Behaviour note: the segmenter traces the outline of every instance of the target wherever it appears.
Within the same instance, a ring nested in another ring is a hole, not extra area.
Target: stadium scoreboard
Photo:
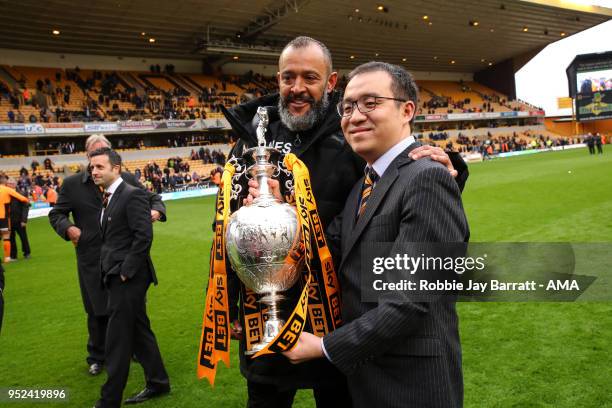
[[[570,96],[574,98],[576,102],[576,117],[578,121],[583,121],[605,119],[612,119],[612,51],[609,52],[601,53],[577,55],[568,67],[566,71],[568,78],[569,90]]]

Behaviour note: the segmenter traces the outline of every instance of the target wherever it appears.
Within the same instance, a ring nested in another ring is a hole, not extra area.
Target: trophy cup
[[[298,280],[303,262],[303,251],[300,251],[301,243],[301,233],[295,208],[276,199],[269,190],[268,180],[279,174],[280,151],[266,146],[265,134],[268,123],[268,114],[266,108],[260,106],[257,111],[260,120],[257,129],[258,146],[247,150],[243,156],[248,166],[245,171],[248,177],[256,179],[259,186],[259,196],[249,205],[243,206],[229,217],[226,230],[226,247],[230,264],[246,287],[263,296],[259,301],[268,307],[264,317],[263,339],[245,353],[251,355],[263,349],[273,340],[285,323],[279,315],[279,302],[285,298],[281,293],[291,288]]]

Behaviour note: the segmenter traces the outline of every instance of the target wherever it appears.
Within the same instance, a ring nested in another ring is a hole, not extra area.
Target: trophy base
[[[245,355],[253,355],[265,348],[269,344],[271,343],[285,323],[285,321],[280,319],[268,319],[264,324],[264,334],[263,338],[260,342],[253,344],[250,350],[245,350]]]

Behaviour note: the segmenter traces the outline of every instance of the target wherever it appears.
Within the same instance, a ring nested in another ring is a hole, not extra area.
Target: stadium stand
[[[174,66],[151,66],[149,71],[137,71],[43,68],[0,65],[0,122],[9,122],[9,111],[18,110],[24,116],[14,116],[12,122],[29,121],[43,122],[140,120],[195,119],[223,119],[218,109],[219,103],[229,107],[246,100],[277,90],[276,78],[266,76],[250,71],[242,75],[211,75],[174,72]],[[470,121],[448,121],[442,124],[427,119],[427,115],[515,112],[542,112],[537,108],[521,101],[511,100],[505,95],[474,81],[417,80],[420,91],[420,103],[418,114],[425,116],[425,122],[418,125],[422,142],[465,153],[480,153],[485,159],[498,153],[579,143],[581,138],[566,138],[547,130],[539,123],[526,123],[519,127],[505,122]],[[187,157],[184,152],[173,157],[174,161],[182,163],[183,167],[179,170],[172,167],[167,155],[124,160],[126,170],[139,173],[149,188],[161,191],[171,191],[176,185],[183,186],[186,174],[192,179],[207,179],[212,169],[225,162],[225,156],[220,160],[200,157],[206,149],[199,146],[211,143],[207,136],[185,137],[178,135],[148,139],[146,145],[140,135],[132,135],[114,142],[121,152],[137,152],[166,146],[169,153],[177,146],[195,146]],[[82,166],[82,147],[79,142],[61,141],[46,142],[36,141],[34,152],[43,156],[77,153],[73,162],[63,160],[51,173],[42,175],[43,182],[66,175]],[[23,173],[22,166],[2,165],[7,175],[17,178]],[[151,164],[160,169],[157,176],[146,170]],[[170,175],[182,182],[176,183],[168,181]],[[339,84],[340,89],[347,78],[341,77]]]
[[[276,91],[276,79],[251,72],[241,76],[221,75],[217,77],[200,74],[180,74],[157,71],[153,67],[153,72],[131,71],[123,72],[90,70],[22,67],[2,66],[3,70],[11,76],[19,87],[12,90],[22,95],[25,88],[33,95],[41,93],[45,103],[27,103],[19,97],[19,106],[26,119],[33,113],[38,121],[46,121],[39,111],[44,108],[54,110],[59,106],[70,114],[63,114],[73,120],[84,120],[150,119],[160,116],[164,118],[221,118],[217,108],[219,102],[229,107],[245,99]],[[421,91],[421,105],[419,113],[437,114],[456,113],[525,111],[538,109],[520,101],[510,101],[508,97],[502,94],[475,82],[431,81],[417,81]],[[3,121],[8,121],[8,112],[12,107],[8,96],[0,103],[0,114]],[[66,119],[55,115],[49,115],[48,122]],[[43,89],[36,90],[40,82]],[[64,99],[67,92],[69,97]]]

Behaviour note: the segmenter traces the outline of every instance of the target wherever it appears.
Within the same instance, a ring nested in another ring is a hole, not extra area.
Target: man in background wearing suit
[[[88,337],[87,347],[88,355],[86,359],[90,375],[97,375],[101,373],[104,362],[105,339],[108,317],[106,292],[100,283],[99,273],[100,253],[102,243],[99,225],[99,213],[102,206],[102,192],[94,183],[89,168],[81,172],[67,177],[62,184],[56,204],[49,214],[49,221],[59,236],[72,242],[76,250],[78,275],[82,298],[87,315]],[[166,220],[165,207],[159,195],[147,191],[152,222]],[[88,155],[97,149],[104,147],[111,148],[111,142],[101,134],[94,134],[87,139],[85,145]],[[130,172],[120,172],[124,182],[145,189]],[[73,220],[69,219],[71,213]]]
[[[128,399],[126,403],[137,403],[166,394],[170,391],[169,379],[165,369],[155,336],[151,329],[149,319],[146,312],[146,293],[151,283],[157,284],[156,274],[149,253],[153,238],[153,231],[150,219],[150,208],[145,191],[125,183],[121,177],[121,158],[114,150],[103,148],[90,153],[91,170],[94,183],[104,188],[102,208],[99,218],[102,237],[102,243],[100,263],[102,280],[108,291],[109,317],[106,339],[106,355],[108,378],[101,391],[101,399],[96,403],[96,407],[112,408],[120,406],[123,392],[127,382],[132,355],[135,354],[144,370],[146,383],[145,389],[137,395]]]
[[[394,243],[391,256],[400,251],[404,242],[468,242],[469,230],[462,204],[460,190],[444,166],[429,159],[411,160],[408,153],[418,146],[411,134],[411,128],[418,103],[417,88],[411,75],[399,66],[378,62],[372,62],[360,66],[351,72],[343,99],[338,105],[345,137],[355,152],[367,161],[366,176],[355,185],[342,212],[328,229],[330,248],[339,250],[342,258],[338,270],[342,293],[344,325],[322,338],[303,332],[295,349],[284,354],[295,364],[315,358],[327,358],[346,375],[354,406],[361,407],[460,407],[463,403],[463,386],[458,321],[454,301],[416,302],[404,293],[380,296],[378,303],[366,303],[361,301],[361,244],[373,242],[390,242]]]
[[[12,261],[17,259],[18,250],[16,236],[18,235],[20,239],[22,251],[25,259],[29,259],[31,255],[31,249],[29,243],[26,227],[28,221],[28,217],[30,204],[11,197],[10,206],[10,257]],[[14,189],[21,194],[27,197],[28,195],[26,191],[21,190],[13,178],[9,178],[7,184],[9,187]]]

